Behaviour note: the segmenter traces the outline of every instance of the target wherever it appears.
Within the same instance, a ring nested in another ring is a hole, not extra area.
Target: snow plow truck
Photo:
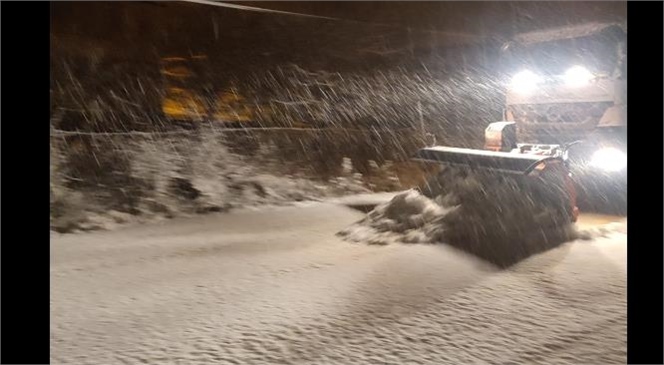
[[[415,160],[441,164],[444,172],[427,183],[427,190],[440,192],[441,186],[449,182],[449,169],[486,177],[479,180],[483,186],[479,191],[485,192],[508,176],[516,178],[517,183],[508,188],[516,191],[516,196],[539,202],[540,209],[548,209],[555,213],[547,215],[549,223],[568,223],[577,221],[579,209],[614,214],[626,214],[627,162],[626,131],[627,127],[624,34],[614,25],[590,25],[551,31],[547,34],[524,34],[517,38],[522,46],[527,44],[530,61],[537,52],[550,56],[538,58],[555,64],[563,72],[545,72],[534,65],[531,70],[522,66],[511,78],[506,94],[506,105],[502,121],[489,124],[485,131],[485,141],[483,150],[440,146],[425,147],[416,153]],[[551,50],[566,49],[575,53],[580,43],[599,52],[597,44],[604,48],[604,53],[618,50],[613,56],[614,73],[609,74],[593,63],[589,65],[580,64],[578,57],[557,60],[551,56]],[[532,143],[520,143],[519,139],[527,139]],[[486,193],[486,200],[493,198],[490,193]]]

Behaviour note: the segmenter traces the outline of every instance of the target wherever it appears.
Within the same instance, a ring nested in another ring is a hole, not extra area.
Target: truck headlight
[[[598,168],[610,172],[616,172],[621,170],[625,168],[627,164],[627,158],[626,153],[614,148],[604,148],[595,152],[592,157],[590,161],[590,166]]]
[[[573,87],[578,87],[583,86],[587,84],[595,77],[590,71],[585,68],[581,66],[574,66],[568,69],[564,75],[564,80],[567,85]]]
[[[542,80],[542,78],[528,69],[520,72],[513,76],[510,87],[513,91],[520,93],[528,93],[534,90],[537,86]]]

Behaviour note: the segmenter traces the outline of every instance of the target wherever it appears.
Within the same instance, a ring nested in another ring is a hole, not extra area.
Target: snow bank
[[[625,220],[620,222],[614,222],[595,227],[581,229],[577,231],[577,235],[579,239],[588,241],[591,240],[607,237],[614,234],[627,234],[627,221]]]
[[[395,196],[390,202],[380,205],[368,214],[364,219],[342,231],[338,234],[353,242],[368,242],[374,244],[387,244],[391,242],[435,242],[442,232],[441,219],[452,210],[444,207],[414,190],[410,190]]]
[[[115,148],[99,148],[94,151],[105,154],[109,161],[122,158],[122,163],[100,165],[93,161],[77,158],[67,146],[52,145],[53,155],[62,159],[51,158],[51,228],[60,233],[113,228],[119,224],[162,219],[201,213],[226,211],[235,208],[265,205],[278,205],[368,191],[363,185],[362,175],[355,171],[350,160],[345,158],[342,175],[327,181],[318,181],[301,174],[279,174],[260,162],[229,150],[223,135],[207,134],[203,133],[198,140],[171,138],[132,140],[124,144],[114,144]],[[87,179],[81,179],[88,185],[74,185],[63,179],[73,167],[91,172]],[[103,180],[98,177],[101,172],[116,168]],[[113,211],[130,214],[120,220]]]

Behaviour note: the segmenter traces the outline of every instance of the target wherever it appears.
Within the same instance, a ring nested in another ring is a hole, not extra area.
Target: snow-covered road
[[[51,355],[53,364],[333,364],[606,363],[626,362],[626,234],[618,232],[600,239],[570,243],[527,260],[507,270],[499,270],[446,245],[404,244],[377,246],[344,242],[334,234],[362,217],[363,213],[335,203],[309,203],[291,207],[269,208],[165,221],[150,225],[127,227],[114,231],[51,236]]]

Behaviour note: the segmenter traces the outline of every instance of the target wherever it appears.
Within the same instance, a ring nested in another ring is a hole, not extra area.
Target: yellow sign
[[[169,88],[162,101],[162,111],[167,117],[180,120],[200,121],[203,120],[207,113],[206,112],[203,100],[187,90],[179,88]]]
[[[191,90],[187,83],[197,82],[195,73],[191,68],[190,62],[208,59],[205,55],[197,55],[190,58],[172,57],[162,58],[162,64],[161,73],[164,77],[164,81],[166,88],[162,101],[162,111],[167,118],[195,122],[208,119],[214,122],[224,123],[249,122],[255,119],[255,115],[247,100],[234,89],[228,89],[218,93],[213,101],[211,111],[206,108],[206,98]]]

